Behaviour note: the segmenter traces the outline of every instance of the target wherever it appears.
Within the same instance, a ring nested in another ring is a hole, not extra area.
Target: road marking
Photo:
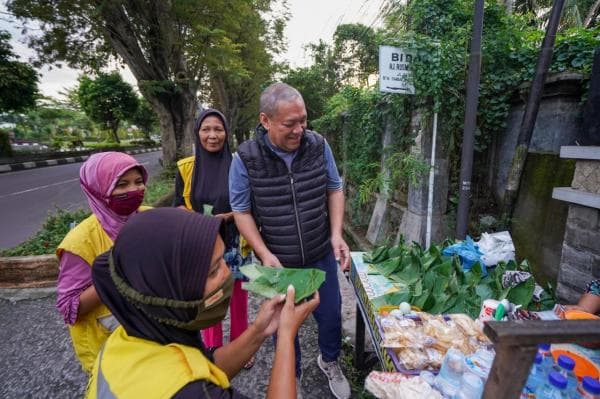
[[[79,181],[79,178],[73,178],[75,179],[71,179],[46,185],[37,187],[17,192],[7,194],[3,195],[0,195],[0,199],[5,197],[14,196],[26,193],[43,189],[51,187],[69,183],[75,181]]]

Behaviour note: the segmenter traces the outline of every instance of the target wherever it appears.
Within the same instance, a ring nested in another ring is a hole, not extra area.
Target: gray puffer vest
[[[248,171],[251,189],[252,213],[266,246],[279,260],[283,266],[290,267],[310,266],[316,261],[326,256],[331,249],[327,199],[327,180],[324,151],[324,139],[318,133],[306,130],[302,137],[298,152],[293,161],[289,171],[284,161],[265,143],[266,132],[260,124],[256,132],[256,138],[242,143],[237,151]]]

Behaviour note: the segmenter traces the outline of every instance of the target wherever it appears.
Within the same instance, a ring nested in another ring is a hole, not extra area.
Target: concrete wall
[[[535,127],[533,132],[529,153],[549,153],[558,155],[561,146],[574,145],[580,140],[582,123],[581,112],[582,76],[578,74],[569,73],[550,76],[547,80]],[[507,125],[504,135],[498,138],[495,150],[495,164],[492,182],[493,193],[497,200],[502,201],[508,176],[514,154],[525,107],[525,103],[527,96],[527,86],[523,86],[523,90],[520,95],[515,95],[507,120]]]
[[[570,185],[574,172],[575,162],[568,159],[560,159],[559,154],[561,146],[577,144],[581,139],[581,108],[582,78],[580,74],[564,73],[548,77],[532,137],[515,209],[511,222],[513,238],[518,258],[528,259],[538,280],[543,283],[549,282],[554,285],[557,281],[568,209],[565,203],[552,199],[552,191],[554,187]],[[524,85],[513,98],[512,106],[507,119],[507,125],[504,135],[495,139],[494,162],[490,169],[492,192],[498,203],[502,204],[508,175],[516,147],[527,97],[528,85]]]

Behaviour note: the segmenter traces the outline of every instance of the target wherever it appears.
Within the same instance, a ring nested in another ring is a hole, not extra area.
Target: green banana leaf
[[[278,294],[286,294],[288,285],[293,285],[295,289],[295,303],[312,295],[321,285],[325,280],[325,272],[314,268],[304,268],[300,269],[292,268],[281,268],[267,267],[254,264],[244,266],[240,267],[240,271],[251,280],[243,284],[243,288],[247,290],[268,298],[271,298]]]

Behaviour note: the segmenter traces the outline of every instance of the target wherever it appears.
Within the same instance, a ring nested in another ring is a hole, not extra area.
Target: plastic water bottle
[[[537,353],[534,360],[529,376],[526,382],[523,390],[521,395],[521,399],[531,399],[535,398],[536,390],[544,384],[547,379],[546,374],[542,367],[543,357],[541,353]]]
[[[578,380],[573,371],[575,367],[576,363],[574,359],[566,355],[560,355],[558,358],[557,365],[555,370],[561,373],[567,380],[567,390],[572,393],[576,392],[578,384]]]
[[[482,380],[474,374],[470,373],[465,373],[462,375],[460,387],[452,399],[480,399],[483,393],[483,388],[484,388]]]
[[[578,392],[581,398],[588,399],[600,399],[600,381],[591,377],[587,376],[583,377],[581,386],[579,387]]]
[[[554,365],[554,360],[551,353],[551,345],[549,344],[539,344],[538,347],[538,351],[542,356],[543,360],[542,361],[542,369],[547,373],[551,372],[553,370],[551,370]]]
[[[551,372],[548,376],[547,383],[541,386],[536,393],[536,399],[570,399],[570,395],[568,395],[567,390],[567,380],[561,373],[557,372]]]

